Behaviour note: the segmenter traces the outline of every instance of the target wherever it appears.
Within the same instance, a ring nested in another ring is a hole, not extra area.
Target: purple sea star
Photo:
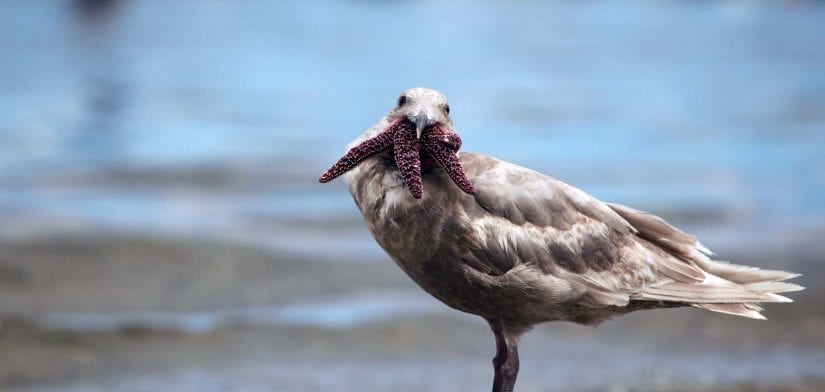
[[[349,171],[368,158],[392,149],[397,167],[405,184],[414,198],[419,199],[423,196],[423,188],[421,174],[421,148],[438,163],[461,190],[469,194],[474,194],[475,190],[472,184],[467,178],[458,158],[457,153],[461,146],[461,139],[456,133],[447,131],[440,124],[432,127],[423,133],[421,139],[416,138],[415,124],[406,119],[402,119],[394,122],[383,131],[377,135],[352,148],[322,175],[318,181],[325,183]]]

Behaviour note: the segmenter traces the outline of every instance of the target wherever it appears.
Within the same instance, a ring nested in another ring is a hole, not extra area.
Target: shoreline
[[[0,251],[0,353],[0,386],[27,391],[48,391],[49,385],[81,391],[106,389],[106,383],[139,378],[188,385],[188,378],[177,380],[176,372],[214,373],[214,385],[238,383],[242,373],[252,372],[258,381],[243,384],[252,388],[278,382],[288,386],[291,372],[303,371],[303,384],[278,390],[311,390],[317,383],[340,382],[373,361],[380,360],[395,387],[403,391],[409,373],[442,372],[440,368],[427,369],[428,363],[446,360],[454,366],[436,381],[448,386],[474,374],[486,381],[491,344],[486,326],[479,318],[453,311],[421,291],[391,262],[324,262],[279,255],[272,251],[234,243],[120,234],[103,236],[89,234],[5,242]],[[603,376],[597,379],[601,391],[614,379],[633,387],[632,378],[649,366],[668,365],[661,377],[680,380],[672,391],[737,390],[774,390],[771,383],[781,383],[778,390],[805,391],[802,381],[817,374],[810,366],[825,362],[825,317],[815,301],[825,292],[823,273],[815,270],[820,260],[798,257],[787,262],[787,267],[807,274],[797,281],[809,289],[792,295],[798,303],[769,305],[766,314],[774,321],[760,322],[691,309],[678,309],[638,312],[612,320],[596,329],[560,323],[543,324],[525,337],[525,363],[548,364],[549,373],[525,367],[537,390],[561,382],[564,389],[577,384],[590,358],[600,358]],[[338,368],[335,374],[313,381],[310,370],[314,366]],[[693,388],[683,381],[703,374],[715,384]],[[761,375],[759,383],[734,385],[747,380],[748,375]],[[574,359],[583,367],[558,363],[560,357]],[[756,264],[772,265],[772,255],[763,255]],[[305,364],[298,368],[291,367],[294,360]],[[614,353],[625,353],[625,359],[614,358]],[[777,363],[766,368],[765,360]]]

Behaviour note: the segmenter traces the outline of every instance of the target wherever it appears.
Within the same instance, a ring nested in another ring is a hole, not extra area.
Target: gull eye
[[[407,96],[405,95],[401,95],[398,99],[398,105],[399,107],[404,105],[407,101]]]
[[[444,110],[446,114],[449,114],[450,112],[450,108],[449,104],[448,104],[444,106]]]

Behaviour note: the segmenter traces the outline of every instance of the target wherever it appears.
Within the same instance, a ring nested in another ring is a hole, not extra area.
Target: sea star
[[[455,184],[463,191],[469,194],[474,194],[475,190],[471,182],[467,179],[457,155],[461,145],[461,139],[456,133],[447,131],[440,125],[432,126],[423,133],[420,139],[416,136],[415,124],[406,119],[399,119],[390,124],[384,131],[352,148],[322,175],[318,181],[325,183],[349,171],[368,158],[388,151],[392,148],[396,165],[403,181],[414,198],[419,199],[423,196],[423,188],[421,174],[421,148],[444,169]]]

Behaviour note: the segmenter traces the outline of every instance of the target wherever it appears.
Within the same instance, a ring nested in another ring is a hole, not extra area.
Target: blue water
[[[348,258],[380,257],[342,184],[318,185],[317,176],[342,153],[343,146],[389,111],[400,90],[419,85],[437,88],[450,97],[454,121],[466,148],[522,164],[565,180],[601,198],[669,215],[715,249],[784,248],[822,237],[825,216],[825,4],[818,2],[644,2],[629,4],[592,2],[285,1],[271,2],[114,1],[93,2],[1,2],[0,29],[0,237],[15,237],[78,231],[121,231],[233,239],[271,246],[287,252]]]

